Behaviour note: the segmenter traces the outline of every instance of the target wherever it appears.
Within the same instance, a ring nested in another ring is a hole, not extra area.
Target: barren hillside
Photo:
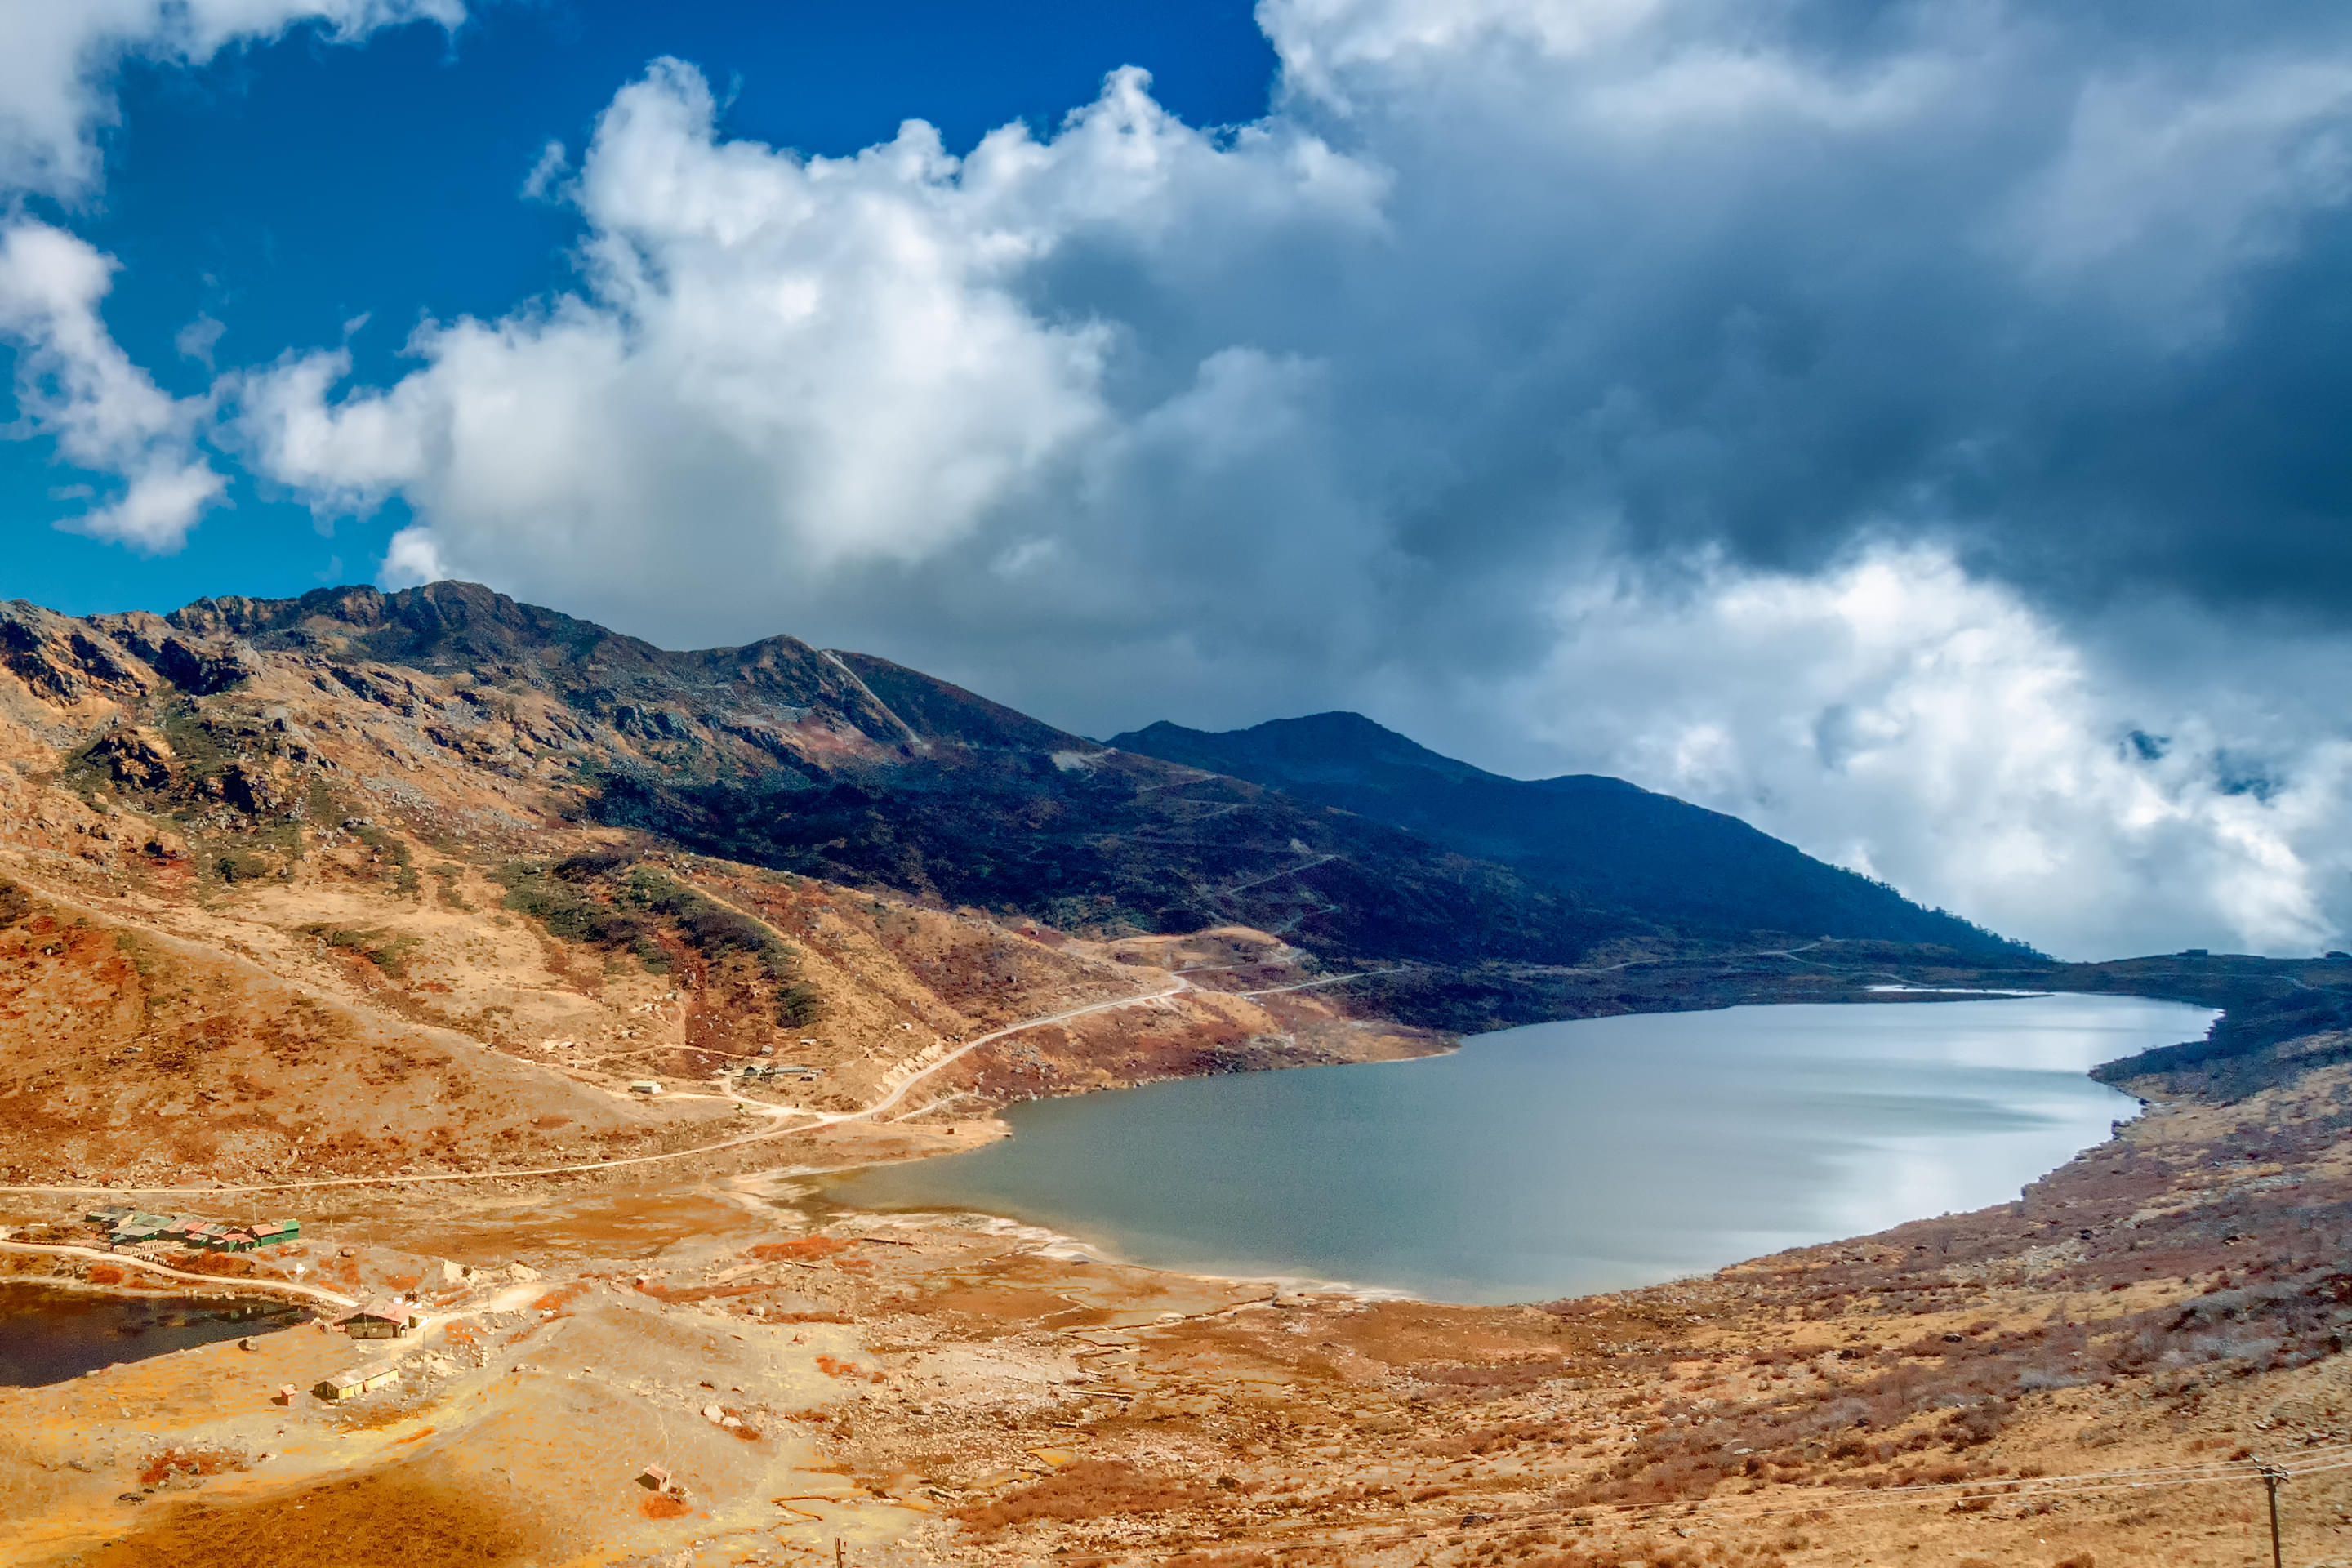
[[[1200,985],[1176,979],[1180,947],[1115,921],[1077,938],[1038,920],[692,854],[654,833],[600,823],[595,807],[616,776],[652,777],[674,743],[697,778],[773,767],[775,756],[898,758],[890,725],[860,679],[795,644],[738,652],[725,680],[777,689],[725,700],[790,714],[791,742],[707,708],[674,738],[634,704],[633,651],[531,622],[530,658],[577,657],[614,700],[551,698],[513,646],[362,630],[332,615],[268,621],[260,606],[223,605],[180,616],[68,619],[19,605],[0,616],[0,1173],[19,1184],[261,1184],[394,1173],[430,1176],[713,1152],[866,1106],[918,1073],[922,1091],[893,1114],[940,1105],[971,1121],[1010,1096],[1185,1072],[1433,1048],[1433,1037],[1378,1024],[1347,1025],[1322,994],[1261,1002],[1218,993],[1258,973],[1276,985],[1316,973],[1311,953],[1244,926],[1181,948],[1216,972]],[[1017,1021],[1179,989],[1136,1016],[1087,1015],[925,1073],[964,1042]],[[917,709],[948,744],[1055,740],[971,700],[950,741],[943,698]],[[436,672],[373,654],[467,665]]]

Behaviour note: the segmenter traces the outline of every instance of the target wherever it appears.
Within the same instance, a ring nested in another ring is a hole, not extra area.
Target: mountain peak
[[[1333,710],[1295,718],[1268,721],[1244,730],[1217,733],[1193,730],[1164,721],[1109,740],[1112,746],[1240,776],[1253,776],[1228,764],[1237,762],[1278,771],[1287,777],[1332,783],[1368,782],[1371,776],[1402,769],[1456,782],[1474,779],[1510,782],[1432,750],[1353,710]]]

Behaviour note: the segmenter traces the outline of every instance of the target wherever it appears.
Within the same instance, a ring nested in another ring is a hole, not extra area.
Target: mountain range
[[[708,855],[1101,934],[1249,925],[1331,958],[1570,964],[1610,943],[1833,937],[1942,946],[1983,956],[2021,949],[1726,817],[1615,780],[1581,775],[1522,784],[1439,755],[1354,714],[1324,714],[1216,736],[1160,722],[1101,745],[889,660],[776,637],[738,647],[677,653],[469,584],[442,583],[395,593],[336,587],[289,600],[207,599],[173,613],[68,617],[18,602],[0,612],[0,661],[46,706],[102,700],[105,721],[65,741],[73,769],[205,822],[280,820],[301,810],[302,727],[256,693],[290,679],[373,711],[387,749],[540,786],[565,819],[639,830]]]
[[[1973,954],[2025,950],[1944,910],[1922,908],[1883,883],[1814,858],[1734,817],[1603,775],[1574,774],[1533,781],[1509,779],[1442,755],[1353,712],[1328,712],[1214,734],[1163,721],[1111,738],[1111,746],[1256,783],[1306,803],[1339,809],[1398,827],[1467,856],[1508,867],[1536,885],[1690,935],[1742,937],[1759,931],[1946,945]]]

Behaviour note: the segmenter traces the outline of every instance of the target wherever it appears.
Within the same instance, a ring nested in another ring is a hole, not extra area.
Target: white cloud
[[[2095,663],[2074,640],[2002,586],[1973,578],[1938,550],[1880,547],[1823,574],[1753,574],[1713,563],[1676,584],[1622,574],[1572,588],[1557,604],[1559,635],[1540,668],[1468,696],[1494,719],[1517,720],[1562,768],[1605,765],[1643,784],[1743,817],[1840,863],[1936,898],[1995,928],[2073,957],[2195,944],[2314,952],[2347,927],[2352,742],[2304,730],[2272,752],[2259,784],[2235,776],[2220,728],[2250,694],[2147,687]]]
[[[397,531],[389,542],[380,578],[387,587],[408,587],[447,579],[452,575],[446,562],[442,559],[429,530],[414,526]]]
[[[465,19],[462,0],[13,0],[0,7],[0,190],[32,190],[64,198],[84,195],[97,184],[100,162],[98,133],[118,118],[113,89],[115,72],[127,57],[196,66],[226,48],[269,41],[297,26],[314,25],[337,41],[351,42],[383,27],[424,19],[452,29]]]
[[[1103,375],[1115,329],[1086,313],[1043,320],[1023,292],[1031,272],[1087,222],[1153,229],[1203,204],[1261,204],[1283,220],[1303,207],[1364,210],[1368,182],[1305,145],[1235,161],[1157,108],[1139,76],[1124,75],[1049,145],[1007,129],[957,161],[922,122],[853,159],[814,160],[715,137],[713,100],[698,74],[668,61],[619,95],[601,124],[576,187],[589,221],[587,292],[494,321],[428,324],[408,345],[428,366],[388,390],[330,398],[347,364],[340,353],[311,354],[251,381],[242,424],[257,467],[331,508],[362,509],[397,489],[419,508],[446,558],[489,574],[549,573],[548,591],[594,594],[614,571],[682,598],[698,597],[719,557],[736,560],[751,603],[856,565],[929,560],[1073,465],[1112,418]]]
[[[121,479],[120,495],[60,526],[149,552],[176,552],[205,510],[220,501],[227,481],[195,448],[213,402],[168,395],[114,343],[99,311],[115,262],[65,231],[18,216],[0,226],[0,338],[15,345],[17,401],[26,433],[52,437],[58,458]],[[74,201],[92,193],[100,174],[99,132],[115,121],[114,78],[126,58],[197,66],[227,48],[268,41],[306,24],[340,42],[353,42],[382,27],[423,20],[455,28],[466,16],[461,0],[13,0],[0,5],[0,212],[15,208],[27,192]],[[178,352],[210,367],[224,324],[202,315],[176,334]]]
[[[124,491],[110,503],[59,524],[69,531],[119,542],[148,553],[176,552],[203,512],[220,500],[226,480],[205,461],[178,461],[167,458],[148,465],[128,468]]]
[[[2155,20],[2119,48],[2114,17],[1989,5],[1732,6],[1727,0],[1267,0],[1260,13],[1286,71],[1268,116],[1226,133],[1181,124],[1126,70],[1049,138],[1010,126],[956,158],[920,121],[855,157],[814,160],[722,135],[701,77],[667,60],[617,94],[575,170],[543,157],[531,186],[577,205],[589,229],[573,291],[415,333],[415,371],[387,386],[350,386],[341,353],[298,355],[240,384],[236,439],[254,468],[332,510],[408,505],[385,582],[457,573],[677,644],[749,639],[778,629],[892,654],[1097,733],[1158,716],[1229,722],[1339,703],[1375,707],[1474,755],[1601,767],[1710,800],[1985,922],[2075,952],[2174,943],[2304,947],[2347,924],[2334,896],[2343,721],[2264,681],[2329,637],[2213,637],[2227,679],[2121,679],[2151,639],[2122,605],[2132,584],[2206,588],[2256,513],[2324,519],[2334,475],[2254,468],[2326,400],[2247,345],[2310,334],[2263,313],[2327,294],[2293,268],[2345,213],[2352,24],[2282,2]],[[2315,521],[2262,593],[2326,582],[2336,532]],[[2212,409],[2245,409],[2263,443],[2214,439]],[[2133,726],[2174,738],[2161,759],[2125,751]],[[2181,606],[2193,642],[2228,613]],[[1907,537],[1947,543],[1870,553],[1858,541]],[[1513,750],[1533,710],[1554,739]]]
[[[521,198],[531,201],[545,201],[554,199],[562,184],[572,171],[565,143],[558,140],[550,140],[545,144],[520,188]]]
[[[225,479],[194,450],[195,430],[211,411],[209,398],[177,399],[164,392],[114,343],[99,314],[100,302],[110,288],[114,263],[78,237],[37,221],[22,220],[0,229],[0,338],[16,345],[16,378],[18,408],[33,427],[54,438],[58,457],[79,467],[121,476],[126,487],[121,498],[68,521],[65,526],[152,552],[173,552],[225,487]]]
[[[201,363],[208,372],[215,368],[215,351],[226,328],[224,323],[207,314],[200,314],[186,324],[174,335],[174,348],[184,357]]]

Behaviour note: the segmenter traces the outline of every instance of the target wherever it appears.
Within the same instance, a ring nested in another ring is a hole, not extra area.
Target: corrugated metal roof
[[[400,1299],[378,1297],[362,1302],[336,1321],[343,1323],[364,1318],[405,1324],[413,1310]]]

